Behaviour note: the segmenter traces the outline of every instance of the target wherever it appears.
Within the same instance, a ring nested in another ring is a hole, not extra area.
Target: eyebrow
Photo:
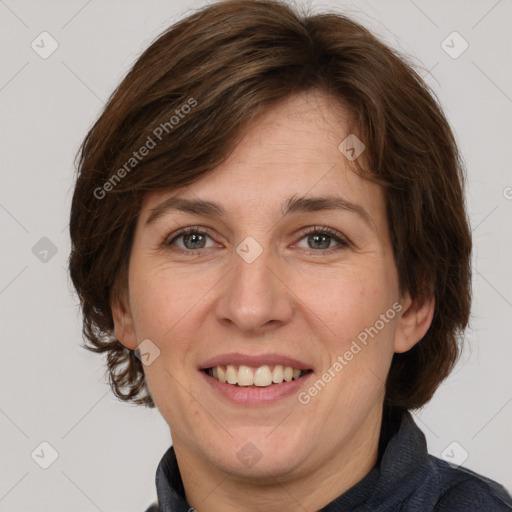
[[[368,213],[363,207],[344,198],[339,196],[311,197],[301,197],[293,196],[286,201],[281,209],[281,214],[284,216],[295,213],[315,212],[322,211],[337,210],[348,211],[358,215],[373,229],[375,228],[373,221]],[[172,211],[180,211],[191,214],[199,215],[223,217],[225,213],[223,206],[214,202],[196,199],[189,199],[174,197],[164,201],[151,210],[151,213],[145,223],[147,225],[151,224],[164,215]]]

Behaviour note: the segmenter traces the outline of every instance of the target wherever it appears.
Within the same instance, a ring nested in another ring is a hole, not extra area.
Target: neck
[[[370,472],[377,462],[379,441],[383,410],[379,408],[368,415],[363,424],[356,429],[350,439],[344,439],[341,445],[332,445],[328,456],[314,461],[307,459],[292,472],[285,475],[273,475],[269,472],[267,478],[257,480],[227,473],[204,458],[199,456],[178,439],[173,440],[176,455],[188,502],[197,512],[238,512],[242,510],[250,512],[295,512],[299,510],[306,512],[316,512],[344,493],[360,481]]]

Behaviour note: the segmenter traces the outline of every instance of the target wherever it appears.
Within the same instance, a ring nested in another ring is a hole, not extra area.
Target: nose
[[[231,271],[226,275],[216,307],[217,320],[227,326],[236,327],[241,331],[254,333],[263,332],[285,324],[291,320],[295,309],[293,303],[293,293],[287,285],[283,269],[283,263],[266,248],[254,261],[248,262],[236,252],[233,253],[233,266]]]

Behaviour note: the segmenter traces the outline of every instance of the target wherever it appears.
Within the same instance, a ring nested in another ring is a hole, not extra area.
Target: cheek
[[[393,279],[393,274],[391,270],[387,271],[382,265],[369,265],[356,268],[341,268],[329,275],[325,275],[320,279],[303,280],[302,284],[297,283],[300,298],[305,305],[313,314],[319,324],[324,324],[327,339],[344,340],[354,339],[358,334],[374,324],[393,304],[398,298],[397,286]]]
[[[132,310],[138,338],[145,337],[159,341],[165,346],[170,338],[179,342],[175,335],[177,331],[182,331],[188,320],[200,306],[201,298],[205,296],[209,288],[208,283],[189,276],[185,277],[174,271],[160,268],[139,268],[134,269],[133,278],[130,284],[130,295],[133,299]]]
[[[149,339],[159,348],[159,357],[151,364],[143,368],[148,387],[157,407],[163,416],[170,422],[171,418],[184,417],[183,411],[187,411],[187,422],[193,422],[194,417],[199,414],[198,405],[192,398],[193,393],[183,392],[184,382],[189,390],[188,383],[193,371],[188,363],[193,350],[194,331],[198,325],[197,316],[201,309],[201,298],[208,289],[202,280],[198,280],[194,283],[175,272],[161,269],[149,269],[136,274],[134,273],[130,288],[131,297],[135,298],[132,307],[135,328],[138,340]]]
[[[305,304],[313,314],[309,314],[310,321],[314,324],[318,339],[329,356],[325,362],[324,370],[330,370],[330,374],[324,374],[326,379],[332,379],[335,385],[329,386],[332,393],[331,400],[343,402],[345,406],[356,407],[352,400],[358,401],[362,396],[370,397],[380,393],[384,386],[393,354],[395,325],[397,320],[397,314],[393,307],[398,297],[397,284],[393,280],[393,269],[386,270],[383,265],[368,265],[344,272],[338,272],[330,281],[328,294],[317,291],[313,288]]]

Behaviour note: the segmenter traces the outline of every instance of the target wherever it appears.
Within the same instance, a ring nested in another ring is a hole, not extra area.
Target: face
[[[152,193],[145,198],[135,233],[129,269],[129,290],[124,306],[117,302],[113,305],[117,337],[132,350],[145,340],[149,353],[144,370],[153,400],[169,425],[177,453],[187,453],[201,464],[243,477],[264,478],[269,474],[290,478],[309,474],[369,452],[375,456],[386,378],[394,351],[405,351],[421,338],[408,297],[400,297],[382,188],[356,175],[338,146],[350,133],[343,109],[318,92],[291,97],[257,118],[228,160],[194,185],[169,192]]]

